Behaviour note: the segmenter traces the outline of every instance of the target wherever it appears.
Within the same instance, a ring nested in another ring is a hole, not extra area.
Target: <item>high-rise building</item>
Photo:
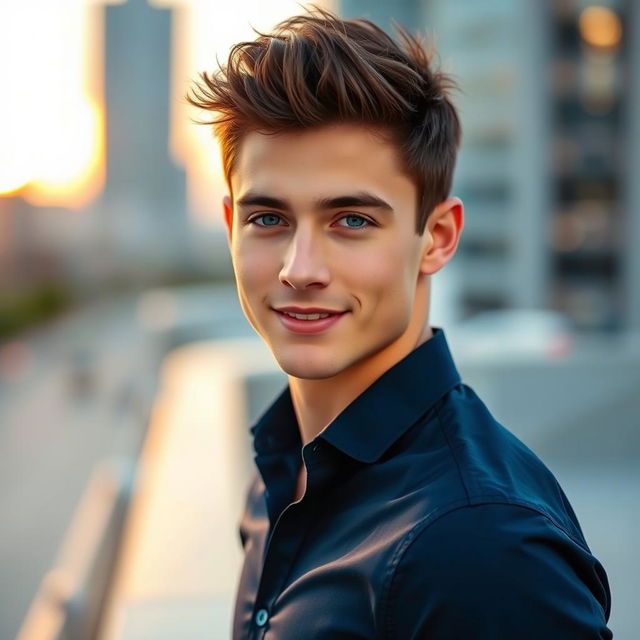
[[[547,178],[546,142],[549,138],[548,109],[549,102],[545,77],[549,49],[543,14],[538,3],[491,0],[480,3],[463,0],[447,2],[437,0],[428,3],[427,22],[436,37],[436,45],[443,68],[453,74],[461,89],[453,97],[461,112],[464,136],[455,177],[454,191],[466,204],[466,224],[457,259],[460,275],[460,301],[464,315],[487,309],[515,307],[525,308],[544,307],[548,269],[545,256],[547,218],[551,207],[547,190],[541,187]]]
[[[464,135],[453,190],[466,204],[466,226],[455,262],[459,278],[457,293],[462,316],[486,309],[513,308],[548,308],[564,312],[578,329],[595,330],[640,329],[640,221],[640,183],[636,176],[640,155],[640,44],[640,9],[628,0],[612,0],[600,7],[584,0],[541,2],[493,0],[428,0],[403,3],[399,13],[392,2],[362,3],[344,0],[341,6],[343,15],[363,15],[388,28],[390,16],[434,37],[441,67],[455,76],[461,90],[453,97],[461,112]]]
[[[634,277],[624,256],[636,249],[624,240],[633,226],[634,210],[627,185],[635,179],[628,163],[629,155],[639,142],[630,135],[635,117],[628,109],[633,91],[637,91],[638,59],[630,55],[633,27],[630,14],[632,2],[615,0],[602,7],[582,2],[549,3],[548,20],[552,36],[551,69],[552,138],[549,156],[551,169],[550,188],[553,205],[550,233],[549,260],[551,266],[550,299],[552,306],[569,314],[581,327],[616,330],[632,325],[629,303],[640,285],[637,272]]]
[[[107,171],[105,188],[102,199],[105,220],[116,254],[138,266],[147,263],[152,267],[177,265],[185,261],[188,254],[188,221],[186,209],[186,192],[184,171],[174,165],[169,155],[171,40],[172,10],[152,7],[144,0],[130,0],[124,4],[108,6],[105,10],[105,91],[107,130]]]

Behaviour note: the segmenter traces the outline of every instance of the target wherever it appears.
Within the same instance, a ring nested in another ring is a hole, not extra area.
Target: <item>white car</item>
[[[574,341],[570,322],[567,317],[557,312],[539,309],[511,309],[482,312],[446,329],[448,341],[456,357],[463,358],[504,359],[541,358],[551,360],[563,359],[571,352]]]

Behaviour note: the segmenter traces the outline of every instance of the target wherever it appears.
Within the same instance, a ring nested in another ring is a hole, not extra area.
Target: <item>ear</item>
[[[423,274],[432,275],[438,271],[452,258],[456,251],[464,224],[464,209],[462,201],[456,197],[451,197],[435,206],[428,217],[424,233],[425,242],[420,269]]]
[[[231,198],[228,194],[223,197],[223,202],[224,220],[227,232],[227,236],[229,247],[231,244],[232,234],[233,212],[233,206]]]

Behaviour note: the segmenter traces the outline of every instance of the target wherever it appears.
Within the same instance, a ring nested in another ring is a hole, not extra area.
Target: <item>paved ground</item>
[[[9,376],[6,363],[0,396],[0,512],[3,518],[0,539],[0,639],[13,638],[45,572],[50,568],[76,507],[93,469],[102,458],[121,453],[134,454],[145,428],[145,384],[151,384],[149,368],[152,362],[149,346],[135,320],[135,301],[129,298],[96,305],[71,314],[45,328],[20,339],[25,360],[21,375]]]

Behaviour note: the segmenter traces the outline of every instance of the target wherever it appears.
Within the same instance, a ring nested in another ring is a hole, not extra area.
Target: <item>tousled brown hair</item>
[[[211,74],[204,72],[185,97],[193,106],[213,112],[212,119],[203,123],[212,125],[221,147],[225,176],[229,186],[240,143],[244,134],[252,130],[274,133],[303,129],[339,122],[360,123],[389,130],[397,144],[408,172],[416,181],[418,192],[416,232],[422,234],[431,209],[449,195],[461,133],[458,115],[447,94],[455,85],[449,76],[432,68],[432,54],[427,52],[421,38],[396,25],[399,43],[370,21],[362,19],[344,20],[323,9],[316,8],[310,13],[289,18],[280,23],[268,34],[258,33],[257,40],[236,44],[231,50],[227,63]]]

